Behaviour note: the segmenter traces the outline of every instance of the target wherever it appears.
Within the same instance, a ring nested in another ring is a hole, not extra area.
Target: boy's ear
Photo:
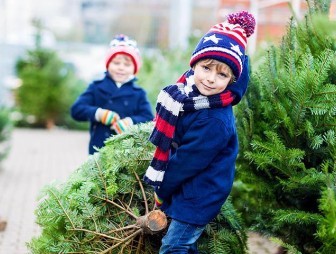
[[[233,74],[230,81],[230,84],[234,84],[236,82],[236,78]]]

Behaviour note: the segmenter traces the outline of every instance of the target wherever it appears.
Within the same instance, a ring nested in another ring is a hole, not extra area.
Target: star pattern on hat
[[[231,43],[230,42],[231,46],[231,50],[232,50],[238,53],[240,57],[241,56],[243,55],[243,54],[240,49],[238,45],[235,45]]]
[[[203,43],[204,43],[210,40],[216,44],[218,44],[219,40],[223,40],[221,38],[217,38],[215,34],[212,34],[214,35],[204,37]]]

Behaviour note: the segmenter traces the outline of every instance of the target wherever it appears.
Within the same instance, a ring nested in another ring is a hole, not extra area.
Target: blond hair
[[[230,76],[230,83],[231,85],[234,81],[235,83],[235,77],[231,68],[226,64],[220,61],[213,59],[208,58],[206,59],[200,60],[197,64],[202,63],[208,66],[216,66],[216,70],[219,72],[224,72],[229,74]]]

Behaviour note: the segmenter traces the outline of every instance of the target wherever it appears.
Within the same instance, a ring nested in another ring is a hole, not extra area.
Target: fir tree
[[[54,50],[46,48],[41,45],[43,27],[37,19],[34,23],[36,29],[35,42],[35,47],[27,51],[16,63],[16,70],[18,77],[22,80],[22,84],[16,91],[16,103],[21,113],[25,115],[31,115],[35,117],[37,126],[52,127],[56,122],[61,122],[68,113],[68,109],[75,98],[73,94],[76,91],[73,87],[79,83],[74,76],[73,70],[61,60]]]
[[[153,123],[148,123],[133,126],[125,133],[111,137],[106,141],[106,145],[93,155],[75,171],[71,175],[65,183],[54,183],[45,187],[40,196],[40,201],[36,210],[37,222],[41,227],[42,231],[41,235],[32,239],[27,245],[33,254],[58,253],[120,253],[124,254],[131,253],[158,253],[164,231],[153,234],[147,234],[139,225],[139,217],[148,214],[153,207],[153,188],[148,185],[143,185],[141,179],[147,168],[152,157],[155,147],[147,140],[153,128]],[[240,254],[247,253],[247,237],[239,217],[229,200],[223,207],[216,219],[208,225],[199,242],[199,250],[203,253],[229,254],[233,253]]]
[[[237,199],[236,206],[244,213],[247,223],[252,229],[277,238],[277,242],[293,253],[336,253],[336,214],[335,210],[336,198],[336,78],[336,24],[324,14],[329,1],[310,1],[310,11],[303,22],[297,23],[291,18],[287,32],[280,46],[270,48],[264,61],[253,73],[247,94],[236,111],[242,155],[238,158],[238,180],[235,184],[234,195]]]

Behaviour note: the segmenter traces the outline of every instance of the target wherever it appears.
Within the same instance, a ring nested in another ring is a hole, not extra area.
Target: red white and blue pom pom
[[[254,32],[256,23],[254,16],[246,11],[241,11],[241,12],[230,14],[227,19],[228,23],[233,24],[239,24],[245,31],[247,37],[251,36]]]

